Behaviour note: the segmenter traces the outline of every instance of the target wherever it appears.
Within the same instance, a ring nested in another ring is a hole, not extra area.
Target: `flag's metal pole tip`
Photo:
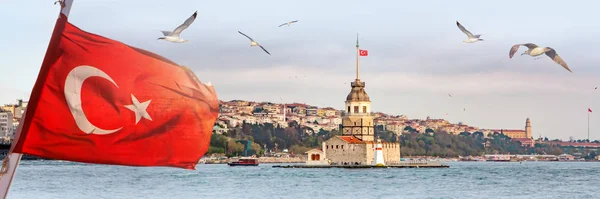
[[[61,7],[61,13],[65,15],[66,16],[68,16],[70,12],[71,7],[73,2],[73,0],[58,0],[54,2],[55,6],[58,2]]]

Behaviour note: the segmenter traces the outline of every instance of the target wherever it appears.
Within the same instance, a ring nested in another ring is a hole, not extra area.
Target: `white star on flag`
[[[146,101],[142,103],[140,103],[136,97],[132,94],[131,95],[133,104],[131,105],[125,105],[125,107],[129,109],[135,113],[136,119],[136,124],[139,122],[142,117],[152,121],[152,119],[146,110],[148,107],[151,101],[151,100]]]

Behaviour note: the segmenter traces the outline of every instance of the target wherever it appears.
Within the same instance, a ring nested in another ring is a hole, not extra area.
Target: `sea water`
[[[232,167],[222,164],[200,164],[193,170],[158,167],[132,167],[86,164],[58,161],[21,161],[9,193],[8,198],[24,199],[57,198],[63,199],[108,198],[279,198],[469,198],[599,198],[600,182],[600,162],[450,162],[450,168],[356,169],[304,169],[272,168],[273,164],[264,164],[254,167]]]

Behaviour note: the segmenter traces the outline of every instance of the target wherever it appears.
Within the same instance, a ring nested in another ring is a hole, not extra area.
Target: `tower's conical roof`
[[[370,101],[370,99],[364,88],[365,88],[365,82],[362,82],[358,79],[351,83],[352,88],[350,92],[347,96],[346,101]]]

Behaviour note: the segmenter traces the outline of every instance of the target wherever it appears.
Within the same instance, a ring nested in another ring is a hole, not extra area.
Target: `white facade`
[[[13,133],[13,117],[11,112],[0,112],[0,136],[5,137],[11,137]]]
[[[347,111],[348,115],[358,115],[371,113],[371,102],[367,101],[346,101],[345,103],[346,109],[346,113]],[[355,107],[358,107],[358,110],[356,111],[355,112]],[[366,112],[365,110],[366,108]]]

